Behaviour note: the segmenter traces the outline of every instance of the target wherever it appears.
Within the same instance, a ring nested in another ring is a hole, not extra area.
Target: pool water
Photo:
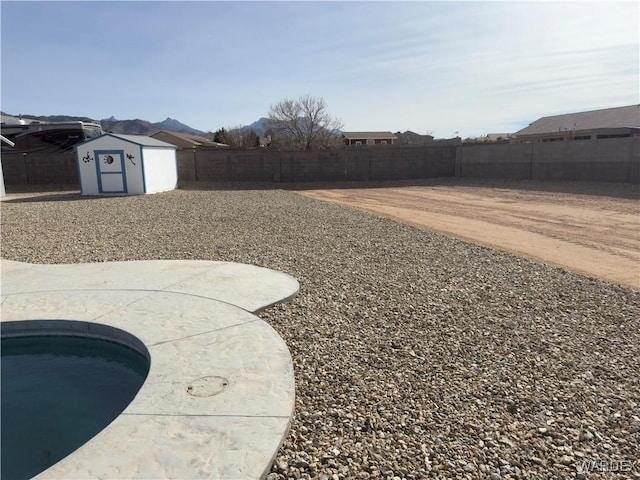
[[[6,480],[31,478],[65,457],[96,435],[117,417],[135,397],[148,374],[149,360],[139,352],[119,344],[104,340],[67,336],[31,336],[15,338],[2,338],[1,343],[1,479]]]

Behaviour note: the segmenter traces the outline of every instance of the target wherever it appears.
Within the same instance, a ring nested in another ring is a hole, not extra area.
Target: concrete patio
[[[273,460],[288,431],[293,416],[295,389],[293,367],[288,348],[277,333],[254,313],[296,295],[299,285],[295,279],[280,272],[244,264],[209,261],[135,261],[85,264],[37,265],[2,260],[2,336],[61,334],[100,337],[127,344],[151,357],[148,377],[135,398],[115,421],[80,448],[36,477],[40,479],[119,478],[210,478],[245,479],[266,477]]]

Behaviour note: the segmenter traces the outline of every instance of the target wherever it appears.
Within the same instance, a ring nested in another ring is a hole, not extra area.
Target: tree
[[[235,126],[237,127],[230,128],[225,131],[225,143],[234,148],[243,149],[253,148],[259,145],[259,140],[257,135],[254,130],[241,126]]]
[[[328,113],[326,102],[321,98],[317,98],[308,94],[297,99],[286,99],[270,107],[268,115],[269,120],[268,127],[273,133],[272,140],[274,144],[280,147],[306,150],[322,148],[329,148],[338,144],[339,140],[339,134],[342,124]]]
[[[213,140],[215,142],[226,144],[227,140],[226,131],[224,127],[217,130],[214,135]]]

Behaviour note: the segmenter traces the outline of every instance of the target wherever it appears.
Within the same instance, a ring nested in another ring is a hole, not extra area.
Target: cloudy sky
[[[203,131],[248,124],[266,115],[272,103],[308,94],[325,99],[331,114],[342,121],[344,130],[378,130],[428,132],[439,138],[513,132],[542,116],[639,103],[639,6],[638,1],[608,2],[488,2],[428,1],[406,2],[244,2],[170,2],[166,1],[92,2],[1,2],[1,110],[8,114],[67,115],[125,119],[139,118],[155,122],[171,117]]]

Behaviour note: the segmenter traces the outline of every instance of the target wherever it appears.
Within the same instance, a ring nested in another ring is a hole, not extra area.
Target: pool
[[[287,346],[274,329],[253,313],[296,294],[299,283],[286,274],[259,267],[225,262],[161,260],[62,265],[34,265],[0,259],[2,277],[0,329],[2,337],[71,336],[115,341],[140,353],[150,361],[148,375],[134,398],[108,426],[55,464],[35,476],[39,480],[84,480],[88,478],[137,479],[166,478],[265,478],[288,431],[293,414],[295,394],[293,367]]]
[[[7,337],[2,338],[1,361],[1,478],[6,479],[24,479],[31,478],[67,456],[101,431],[117,417],[133,399],[143,384],[149,371],[149,357],[128,346],[104,339],[64,335],[48,336],[44,333],[39,335]]]

